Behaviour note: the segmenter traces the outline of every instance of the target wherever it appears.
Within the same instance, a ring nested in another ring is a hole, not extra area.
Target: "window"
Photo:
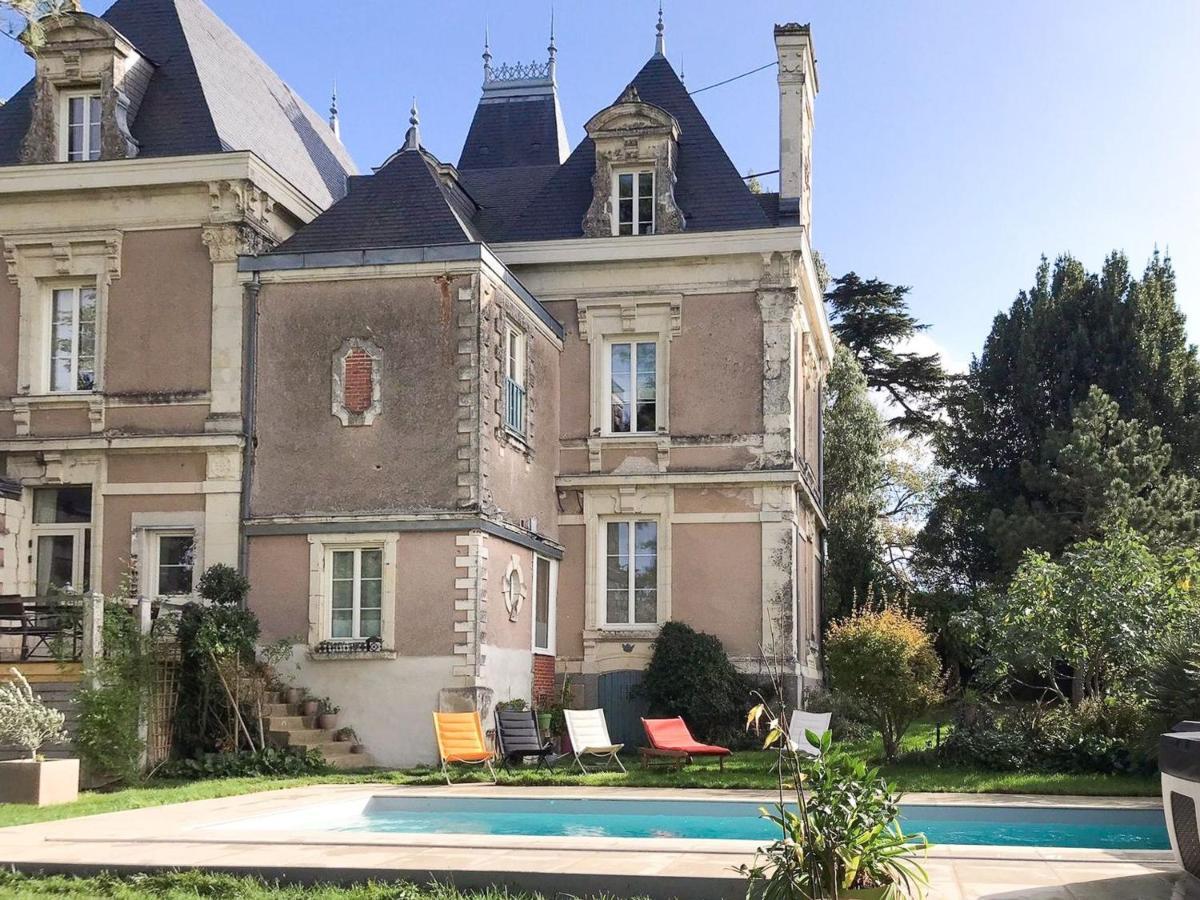
[[[90,486],[65,486],[36,489],[33,494],[33,540],[37,596],[44,596],[57,589],[70,588],[85,592],[90,589],[92,492]]]
[[[382,636],[383,580],[383,550],[379,547],[336,548],[330,552],[331,587],[330,591],[331,607],[330,636],[334,639],[363,639]]]
[[[153,554],[151,578],[151,598],[190,595],[193,589],[193,571],[195,555],[195,534],[190,530],[185,531],[157,532],[152,534],[151,550]]]
[[[614,224],[616,235],[654,234],[654,171],[641,172],[621,172],[615,174],[616,186],[616,204],[617,213]]]
[[[525,379],[527,335],[515,325],[510,323],[505,326],[504,333],[503,367],[505,392],[504,423],[507,429],[519,435],[526,434],[526,398]]]
[[[534,563],[534,622],[533,651],[554,655],[555,650],[555,634],[554,625],[556,602],[556,586],[557,562],[535,554]]]
[[[604,574],[605,588],[605,625],[652,625],[658,623],[658,523],[653,520],[622,520],[606,522],[606,553]]]
[[[63,95],[62,121],[65,127],[60,139],[60,157],[66,161],[84,161],[99,160],[101,151],[101,99],[99,94],[87,92],[74,92]]]
[[[657,428],[657,341],[644,341],[614,342],[610,344],[609,359],[609,404],[611,412],[609,428],[611,433],[654,433]]]
[[[97,293],[95,286],[77,286],[52,289],[49,359],[49,388],[51,392],[93,391],[96,386]]]

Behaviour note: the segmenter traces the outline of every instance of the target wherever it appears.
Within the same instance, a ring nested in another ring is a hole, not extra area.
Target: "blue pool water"
[[[557,799],[414,797],[408,798],[376,797],[353,815],[323,819],[322,830],[362,832],[583,836],[615,837],[769,840],[777,835],[771,824],[761,818],[758,804],[747,802]],[[923,832],[931,843],[1131,849],[1169,849],[1169,842],[1161,810],[905,805],[902,822],[907,832]]]

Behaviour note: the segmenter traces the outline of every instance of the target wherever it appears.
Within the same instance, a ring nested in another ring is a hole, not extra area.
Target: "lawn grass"
[[[937,725],[919,722],[910,729],[903,743],[904,753],[897,762],[880,766],[883,775],[905,792],[1027,793],[1032,794],[1102,796],[1158,796],[1158,776],[1021,773],[997,772],[942,764],[932,752],[937,740]],[[443,785],[441,773],[429,767],[405,770],[373,770],[290,777],[254,777],[185,782],[155,781],[111,792],[86,792],[74,803],[42,808],[0,804],[0,827],[243,794],[251,792],[317,784],[384,783],[402,785]],[[715,762],[700,762],[677,772],[660,769],[643,770],[634,758],[625,760],[629,773],[601,772],[585,775],[569,771],[569,760],[563,759],[556,772],[519,770],[511,774],[500,772],[501,785],[568,785],[772,790],[776,785],[772,770],[773,754],[757,751],[734,752],[721,772]],[[879,764],[883,752],[878,737],[869,740],[842,743],[844,748],[872,764]],[[477,770],[456,774],[457,781],[482,781]]]
[[[366,882],[351,886],[321,885],[306,886],[282,885],[254,878],[205,873],[197,871],[117,877],[112,875],[83,878],[64,876],[28,876],[0,870],[0,900],[92,900],[97,897],[112,900],[194,900],[201,897],[216,900],[534,900],[528,895],[511,893],[498,889],[462,893],[450,887],[422,887],[402,882]]]

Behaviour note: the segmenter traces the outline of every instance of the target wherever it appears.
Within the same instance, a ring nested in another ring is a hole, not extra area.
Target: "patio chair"
[[[553,752],[551,741],[542,736],[533,710],[497,709],[495,713],[496,733],[500,760],[506,770],[511,770],[514,763],[519,764],[527,757],[536,757],[538,770],[544,765],[552,771],[554,763],[559,757]]]
[[[450,777],[449,764],[454,763],[485,766],[492,777],[492,783],[496,783],[496,774],[492,764],[493,753],[486,746],[479,712],[475,711],[460,713],[433,712],[434,724],[443,775],[448,785],[452,783]]]
[[[732,753],[728,748],[715,745],[708,745],[697,742],[681,717],[665,719],[641,719],[651,747],[641,749],[642,760],[646,764],[655,757],[662,757],[680,760],[680,764],[693,762],[695,757],[712,756],[718,758],[719,766],[723,771],[724,759]]]
[[[810,731],[819,736],[830,730],[831,713],[812,713],[801,710],[793,710],[788,726],[789,745],[792,750],[813,757],[820,756],[820,749],[807,738],[806,732]]]
[[[615,762],[622,772],[626,771],[618,755],[623,748],[624,744],[614,744],[610,738],[603,709],[581,710],[566,709],[564,715],[576,763],[586,775],[588,771],[581,760],[584,755],[606,760],[605,768],[608,769]]]

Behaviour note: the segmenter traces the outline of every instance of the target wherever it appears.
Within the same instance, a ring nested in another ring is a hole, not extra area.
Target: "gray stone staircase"
[[[318,728],[317,717],[303,716],[301,704],[286,704],[284,695],[275,694],[269,697],[263,711],[263,726],[269,742],[275,746],[319,750],[329,766],[339,769],[353,769],[371,767],[374,763],[369,753],[351,753],[352,741],[334,741],[334,730]]]

